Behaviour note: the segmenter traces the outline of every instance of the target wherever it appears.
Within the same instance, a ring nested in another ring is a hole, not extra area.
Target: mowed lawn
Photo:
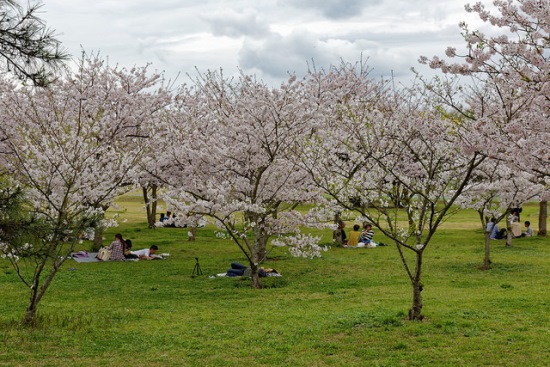
[[[264,266],[278,269],[283,277],[263,279],[264,290],[251,289],[249,280],[209,276],[226,271],[231,261],[246,262],[236,245],[230,241],[216,237],[214,225],[198,229],[196,242],[187,242],[187,229],[169,228],[147,229],[140,196],[136,194],[121,197],[115,210],[121,225],[106,232],[106,243],[119,231],[132,240],[136,249],[156,244],[162,253],[170,253],[168,260],[129,262],[87,263],[66,262],[39,306],[40,323],[32,329],[20,325],[28,300],[28,292],[6,260],[0,259],[0,366],[291,366],[550,366],[550,238],[524,238],[515,240],[511,248],[502,241],[492,241],[493,270],[479,271],[483,256],[483,235],[476,213],[462,210],[446,223],[425,252],[424,279],[424,322],[410,322],[405,318],[412,301],[412,290],[394,245],[372,249],[346,249],[332,246],[321,258],[311,260],[291,257],[285,248],[274,248]],[[521,220],[531,220],[536,231],[538,205],[534,203],[525,206]],[[203,276],[192,277],[195,258],[199,259]],[[316,230],[326,244],[330,244],[331,232]],[[87,242],[77,249],[90,249]],[[391,244],[378,234],[375,238]]]

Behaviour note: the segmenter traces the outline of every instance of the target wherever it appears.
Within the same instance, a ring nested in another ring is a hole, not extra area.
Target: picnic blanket
[[[104,261],[96,259],[98,252],[96,252],[78,251],[80,252],[70,254],[72,258],[79,263],[104,262]],[[169,256],[171,256],[167,253],[163,253],[154,258],[157,259],[165,259]],[[140,259],[127,259],[123,261],[137,261]],[[109,261],[114,261],[112,260],[106,260]]]
[[[71,256],[74,260],[80,263],[96,262],[100,262],[102,260],[98,260],[96,257],[98,253],[99,252],[92,252],[80,251],[76,253],[72,253]]]

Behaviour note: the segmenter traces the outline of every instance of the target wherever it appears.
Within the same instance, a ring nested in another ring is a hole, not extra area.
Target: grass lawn
[[[425,252],[424,322],[405,321],[412,298],[412,291],[394,246],[365,249],[331,248],[322,258],[311,260],[292,258],[287,249],[275,248],[265,266],[277,269],[283,277],[263,279],[264,289],[252,290],[248,280],[208,277],[226,271],[231,261],[245,262],[244,257],[232,242],[216,237],[212,225],[197,230],[197,242],[187,242],[187,229],[168,228],[147,229],[138,194],[119,199],[120,226],[106,233],[108,243],[116,231],[131,239],[136,249],[156,244],[171,257],[163,261],[88,263],[66,262],[39,306],[40,324],[32,329],[20,326],[29,295],[6,260],[0,260],[0,366],[256,366],[550,366],[550,238],[528,238],[515,240],[512,247],[506,248],[503,241],[493,241],[492,254],[494,269],[484,272],[479,270],[483,257],[483,235],[475,213],[463,210],[445,224]],[[537,223],[537,205],[524,208],[522,219]],[[204,275],[191,278],[197,256]],[[332,235],[326,230],[323,241],[328,242]],[[377,241],[389,242],[377,235]]]

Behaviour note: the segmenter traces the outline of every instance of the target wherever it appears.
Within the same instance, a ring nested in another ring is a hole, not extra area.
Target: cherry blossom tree
[[[157,184],[153,183],[148,183],[142,186],[142,192],[145,204],[146,211],[147,217],[147,221],[149,228],[154,228],[156,223],[156,219],[158,204],[157,206],[158,190],[159,188]]]
[[[474,170],[486,158],[473,151],[466,155],[461,148],[463,142],[457,138],[456,130],[460,128],[431,104],[429,92],[420,88],[408,90],[392,90],[387,88],[383,82],[376,83],[369,79],[367,70],[359,65],[346,65],[313,75],[311,87],[312,93],[325,108],[318,118],[324,118],[324,129],[318,129],[304,147],[301,163],[309,172],[314,180],[340,207],[358,212],[362,220],[367,220],[394,242],[412,287],[413,296],[409,319],[422,320],[422,292],[424,288],[422,273],[424,259],[423,255],[442,222],[455,211],[454,203],[468,184]]]
[[[490,254],[491,234],[492,227],[486,226],[493,218],[497,225],[502,219],[506,220],[507,233],[506,246],[512,246],[512,223],[507,219],[512,209],[530,200],[544,192],[544,186],[533,182],[533,176],[525,172],[517,173],[500,160],[486,159],[474,173],[469,185],[458,199],[457,204],[464,208],[471,208],[476,210],[479,216],[481,227],[484,232],[484,257],[482,270],[488,270],[492,268],[492,263]]]
[[[30,300],[25,319],[25,323],[35,323],[38,305],[64,261],[68,258],[87,227],[100,225],[104,210],[121,191],[121,187],[130,182],[137,164],[142,155],[143,140],[147,138],[146,124],[154,123],[156,113],[170,102],[170,95],[160,84],[160,75],[147,75],[147,68],[121,69],[108,67],[99,57],[90,57],[82,60],[79,70],[74,74],[67,74],[46,88],[16,87],[3,79],[1,85],[1,129],[5,138],[0,149],[2,173],[11,177],[23,191],[32,216],[46,228],[34,241],[23,245],[16,242],[3,244],[2,251],[13,259],[12,263],[19,277],[30,290]]]
[[[213,218],[226,236],[230,237],[246,256],[252,271],[252,285],[256,288],[262,287],[257,273],[261,262],[265,260],[267,241],[275,236],[276,244],[288,243],[295,254],[303,256],[317,255],[321,249],[316,244],[317,238],[300,233],[299,228],[307,219],[295,209],[297,204],[317,201],[321,196],[311,184],[308,178],[289,157],[304,140],[311,128],[313,114],[307,112],[310,102],[303,93],[300,83],[293,77],[278,88],[271,88],[249,76],[242,75],[236,80],[224,78],[221,72],[209,72],[200,76],[193,85],[183,87],[177,97],[179,108],[174,110],[174,119],[163,127],[165,136],[159,141],[164,147],[162,156],[157,158],[166,166],[159,175],[169,191],[164,200],[183,217],[204,215]]]
[[[157,215],[159,194],[161,187],[161,182],[157,179],[158,173],[164,169],[164,165],[157,160],[164,148],[159,144],[159,140],[156,135],[158,131],[157,126],[149,125],[150,129],[148,130],[147,137],[142,148],[144,159],[139,160],[134,179],[134,184],[140,188],[142,192],[147,219],[148,228],[155,228],[157,224]],[[170,113],[167,108],[155,121],[156,125],[160,119],[167,119]]]
[[[446,57],[462,60],[455,62],[434,57],[430,60],[423,56],[420,61],[449,74],[469,76],[484,84],[486,89],[492,89],[492,103],[483,103],[478,99],[473,103],[469,103],[467,115],[477,121],[477,132],[485,139],[483,143],[485,154],[507,161],[519,169],[535,174],[548,188],[550,173],[550,131],[549,127],[550,105],[550,19],[548,15],[550,0],[498,0],[492,2],[496,9],[493,14],[481,2],[466,6],[466,11],[479,14],[480,19],[492,26],[488,35],[478,30],[471,30],[464,22],[460,26],[467,45],[464,54],[454,48],[447,48]],[[548,192],[541,201],[539,223],[539,234],[546,235],[546,209]]]

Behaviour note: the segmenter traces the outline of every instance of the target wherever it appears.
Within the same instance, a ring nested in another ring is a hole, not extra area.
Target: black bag
[[[498,239],[503,239],[507,237],[507,231],[504,227],[503,229],[499,230],[496,235],[495,238]]]

